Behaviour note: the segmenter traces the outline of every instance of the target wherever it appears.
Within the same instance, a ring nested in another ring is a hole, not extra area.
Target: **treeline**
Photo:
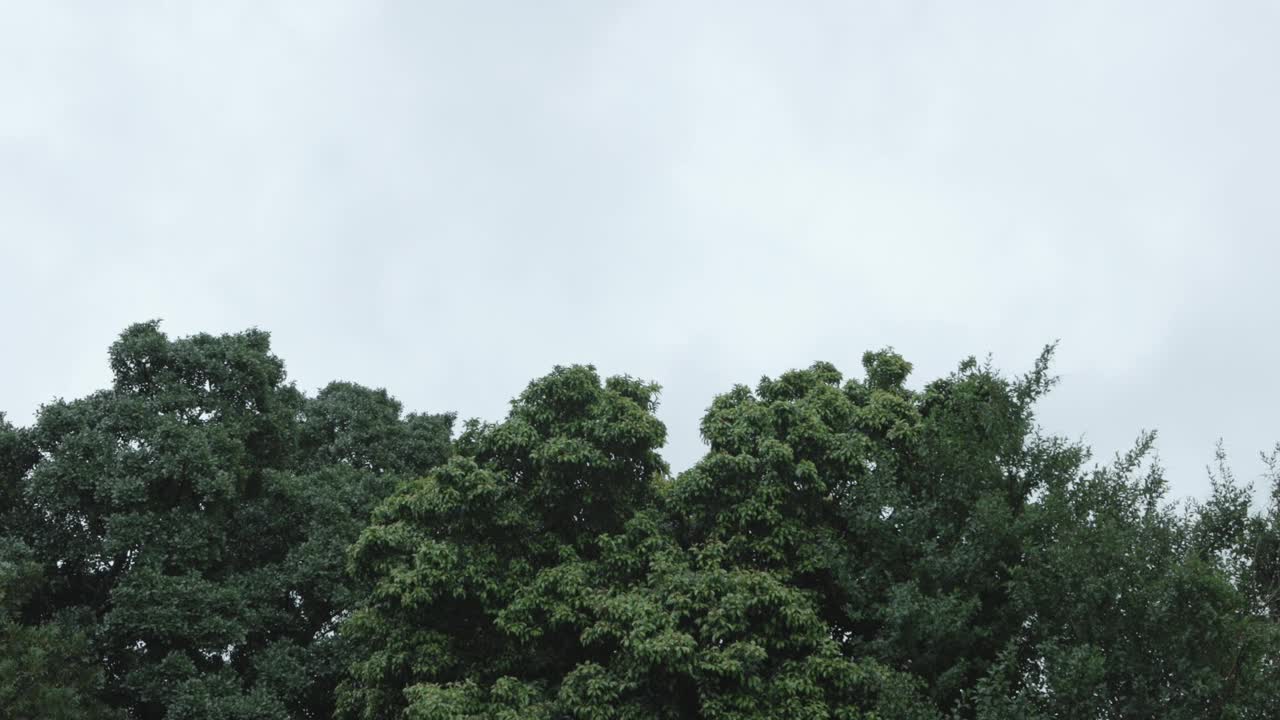
[[[0,420],[0,718],[273,719],[277,718],[583,720],[946,718],[1279,718],[1280,699],[1280,494],[1272,486],[1268,512],[1252,513],[1252,488],[1235,480],[1220,455],[1209,500],[1181,507],[1170,502],[1148,435],[1111,464],[1096,465],[1080,444],[1038,433],[1032,408],[1052,385],[1047,353],[1023,376],[1009,377],[972,360],[916,392],[904,385],[912,366],[893,352],[867,352],[857,379],[824,362],[715,397],[701,424],[708,451],[694,467],[674,477],[660,456],[666,429],[655,417],[658,386],[628,377],[600,378],[591,366],[560,367],[526,387],[503,422],[456,425],[454,415],[407,415],[388,393],[337,381],[310,398],[289,384],[264,332],[169,339],[154,323],[131,326],[110,349],[113,386],[78,400],[49,403],[26,429]]]

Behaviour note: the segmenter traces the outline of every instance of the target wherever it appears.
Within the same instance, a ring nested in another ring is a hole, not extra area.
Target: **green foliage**
[[[343,628],[365,651],[342,695],[344,708],[352,717],[390,717],[408,705],[411,716],[436,717],[506,711],[546,704],[543,697],[581,662],[581,643],[570,636],[530,645],[498,622],[518,594],[546,572],[570,573],[574,562],[599,556],[597,540],[603,533],[618,532],[637,511],[651,505],[666,467],[655,452],[665,439],[665,427],[652,416],[658,387],[622,377],[602,382],[592,367],[569,367],[536,381],[514,402],[507,420],[497,425],[471,424],[459,440],[460,455],[422,479],[407,484],[380,506],[351,553],[355,575],[374,584],[369,600]]]
[[[0,705],[6,718],[66,720],[103,720],[120,717],[102,702],[103,671],[95,660],[88,640],[83,631],[84,619],[68,614],[27,622],[21,611],[33,591],[42,584],[41,567],[33,560],[31,551],[21,540],[10,536],[0,538],[0,650]],[[12,431],[0,419],[0,432]]]
[[[618,377],[601,384],[591,368],[563,368],[530,386],[502,425],[472,427],[462,438],[465,455],[398,493],[381,506],[352,553],[354,568],[377,584],[370,602],[345,627],[367,650],[343,696],[350,717],[390,717],[405,708],[408,717],[494,716],[505,712],[581,718],[763,718],[772,717],[853,718],[878,708],[899,717],[929,716],[915,701],[913,682],[874,662],[843,657],[812,593],[789,582],[786,551],[804,549],[786,541],[803,519],[805,497],[790,501],[796,513],[778,533],[743,534],[742,526],[680,538],[674,529],[699,523],[686,510],[694,505],[736,524],[779,515],[780,496],[771,490],[752,491],[753,467],[742,473],[740,486],[712,482],[719,498],[696,494],[705,468],[672,485],[655,453],[665,432],[652,414],[656,388]],[[728,407],[733,398],[721,398],[716,406],[747,424],[762,419]],[[780,561],[771,565],[754,561],[764,555]]]
[[[499,424],[472,421],[452,440],[453,415],[409,415],[387,392],[336,381],[309,398],[290,385],[263,332],[170,339],[153,323],[130,327],[111,348],[112,388],[43,408],[32,428],[16,428],[0,417],[0,718],[235,718],[695,720],[906,718],[1280,718],[1280,448],[1265,457],[1271,505],[1254,514],[1252,486],[1237,481],[1219,448],[1204,503],[1170,504],[1150,433],[1107,467],[1091,467],[1087,448],[1037,431],[1033,406],[1053,385],[1049,347],[1026,376],[1009,378],[973,359],[919,389],[907,385],[913,366],[891,350],[865,353],[859,379],[823,362],[715,397],[700,426],[709,450],[693,467],[674,478],[658,453],[667,432],[656,416],[658,386],[627,377],[602,378],[589,366],[560,367],[529,385]]]
[[[84,632],[85,620],[74,613],[50,613],[33,601],[48,580],[23,536],[36,525],[34,509],[24,496],[22,480],[40,458],[28,433],[11,426],[0,412],[0,708],[2,717],[19,719],[94,720],[119,717],[102,702],[103,674]]]
[[[152,323],[130,327],[110,349],[114,386],[73,402],[58,401],[43,408],[34,426],[16,439],[7,427],[0,436],[0,466],[6,473],[5,504],[22,503],[24,520],[6,521],[6,535],[26,547],[40,578],[15,608],[21,624],[8,629],[14,643],[42,632],[44,653],[91,663],[79,685],[102,685],[96,698],[137,718],[234,718],[329,717],[335,680],[350,661],[335,628],[364,591],[343,572],[345,548],[355,539],[373,505],[391,492],[399,475],[446,459],[450,416],[399,418],[399,406],[383,392],[337,383],[310,400],[285,382],[283,363],[271,354],[265,332],[169,339]]]
[[[1027,558],[1013,572],[1011,587],[1015,604],[1026,619],[1018,635],[1010,640],[999,671],[984,687],[983,717],[1007,717],[1007,695],[1017,696],[1022,717],[1055,717],[1064,705],[1092,717],[1264,717],[1269,701],[1261,671],[1274,647],[1274,631],[1250,612],[1226,564],[1215,560],[1211,539],[1224,520],[1221,510],[1244,514],[1248,506],[1232,507],[1234,491],[1221,485],[1207,507],[1183,519],[1161,503],[1165,486],[1157,464],[1142,465],[1154,437],[1148,435],[1112,465],[1051,488],[1026,516]]]
[[[847,657],[872,657],[923,678],[940,711],[950,711],[986,670],[1019,622],[1007,599],[1008,567],[1018,559],[1020,539],[1012,532],[1013,522],[1043,478],[1073,471],[1078,458],[1065,449],[1032,438],[1029,403],[1049,385],[1042,371],[1014,384],[969,361],[952,377],[933,383],[920,394],[904,387],[911,365],[890,351],[864,355],[865,380],[845,381],[833,366],[822,364],[761,381],[755,393],[741,386],[715,400],[702,426],[711,448],[706,458],[678,480],[673,493],[682,509],[681,525],[690,541],[722,541],[737,563],[774,572],[812,595],[831,634]]]

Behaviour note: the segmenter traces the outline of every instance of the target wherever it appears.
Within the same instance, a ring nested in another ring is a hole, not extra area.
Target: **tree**
[[[445,460],[451,417],[399,417],[399,406],[382,392],[347,384],[331,387],[310,401],[285,380],[283,363],[270,352],[268,334],[259,331],[171,340],[152,323],[131,326],[109,350],[114,386],[73,402],[58,401],[43,408],[28,437],[39,458],[18,482],[34,522],[19,528],[42,580],[19,614],[41,613],[74,620],[105,675],[100,699],[136,718],[236,718],[325,717],[331,714],[333,683],[348,662],[334,631],[358,592],[342,572],[343,550],[355,537],[373,505],[391,491],[400,471]]]
[[[39,456],[26,433],[10,425],[0,412],[0,650],[0,708],[5,708],[5,717],[20,719],[93,720],[117,717],[100,700],[104,677],[83,630],[85,621],[74,614],[55,614],[45,607],[39,592],[46,584],[40,565],[35,561],[30,547],[23,540],[23,531],[33,524],[33,511],[23,494],[23,481]]]
[[[915,393],[904,386],[912,366],[890,350],[864,355],[865,378],[845,381],[841,372],[827,362],[760,382],[754,393],[742,385],[716,399],[702,424],[710,448],[706,457],[677,481],[674,492],[683,508],[682,531],[694,542],[723,542],[739,564],[777,574],[814,598],[831,637],[846,658],[870,657],[922,679],[939,712],[950,712],[988,668],[1018,624],[1007,597],[1007,567],[1017,559],[1021,546],[1009,529],[1045,476],[1073,470],[1071,454],[1033,437],[1030,404],[1049,387],[1047,352],[1031,375],[1015,383],[970,360],[957,373]]]
[[[110,349],[113,386],[80,399],[50,403],[27,429],[0,420],[0,702],[7,718],[490,718],[660,720],[840,719],[1269,718],[1280,714],[1280,449],[1266,457],[1272,505],[1251,513],[1252,486],[1238,482],[1219,449],[1204,503],[1170,504],[1150,433],[1107,467],[1091,466],[1088,448],[1038,431],[1034,405],[1053,385],[1049,347],[1025,376],[1009,378],[973,359],[917,389],[907,385],[912,365],[891,350],[866,353],[860,377],[848,379],[829,362],[730,389],[713,400],[701,424],[708,451],[692,468],[673,478],[658,452],[667,431],[655,416],[659,386],[624,376],[603,379],[589,366],[560,367],[526,387],[501,423],[469,422],[454,440],[452,415],[408,414],[386,391],[335,381],[310,398],[291,385],[261,331],[170,339],[153,323],[130,327]]]
[[[593,368],[570,366],[532,383],[514,403],[506,421],[496,425],[471,424],[459,440],[459,455],[424,478],[409,483],[381,505],[352,551],[352,566],[357,576],[374,586],[368,602],[342,628],[364,651],[342,693],[342,704],[349,717],[390,718],[405,708],[425,718],[435,704],[481,703],[473,694],[496,695],[516,705],[545,702],[545,692],[578,662],[579,642],[567,637],[529,649],[501,627],[498,619],[520,589],[541,571],[573,558],[596,554],[595,539],[602,533],[619,531],[635,512],[648,504],[665,466],[656,454],[666,430],[652,415],[657,387],[619,376],[602,383]]]
[[[978,687],[981,718],[1051,718],[1067,714],[1087,717],[1241,718],[1274,716],[1274,655],[1278,637],[1264,619],[1252,612],[1233,567],[1244,567],[1228,556],[1239,547],[1249,507],[1228,475],[1215,479],[1212,499],[1182,516],[1164,500],[1165,484],[1160,466],[1149,458],[1155,435],[1148,434],[1112,464],[1050,487],[1026,517],[1027,557],[1012,573],[1012,596],[1025,619],[1019,633],[1009,643],[998,667]]]
[[[961,717],[1264,717],[1275,712],[1268,688],[1275,676],[1276,634],[1251,608],[1245,588],[1265,571],[1266,524],[1248,519],[1248,492],[1219,477],[1212,501],[1183,518],[1165,504],[1161,473],[1133,476],[1151,449],[1152,436],[1111,469],[1085,470],[1089,452],[1079,445],[1037,433],[1033,403],[1052,387],[1049,347],[1027,376],[1007,381],[990,367],[969,359],[953,374],[913,392],[903,385],[911,366],[890,350],[864,355],[865,379],[848,381],[829,363],[762,380],[754,392],[740,386],[716,399],[702,424],[709,454],[675,482],[671,493],[679,537],[690,547],[716,543],[736,567],[767,573],[811,598],[844,658],[870,660],[922,680],[936,712]]]
[[[653,417],[657,387],[623,377],[601,381],[590,367],[561,368],[528,386],[502,425],[473,425],[461,439],[461,456],[386,500],[352,552],[353,567],[376,587],[369,603],[343,627],[366,651],[344,691],[343,706],[350,717],[452,718],[457,717],[696,718],[857,717],[874,708],[898,710],[897,717],[924,716],[914,703],[912,681],[876,664],[843,658],[808,593],[787,583],[787,575],[743,565],[738,549],[716,538],[683,545],[673,531],[684,511],[655,451],[664,440],[664,426]]]

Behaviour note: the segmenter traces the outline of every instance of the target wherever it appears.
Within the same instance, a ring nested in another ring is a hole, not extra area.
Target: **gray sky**
[[[703,452],[696,424],[714,393],[823,358],[857,374],[862,350],[892,345],[917,365],[916,383],[947,373],[963,356],[992,354],[998,367],[1024,372],[1043,344],[1060,337],[1060,386],[1040,416],[1047,429],[1088,440],[1107,458],[1145,428],[1156,428],[1175,494],[1203,494],[1214,441],[1223,436],[1242,478],[1258,476],[1257,452],[1280,441],[1276,273],[1280,160],[1280,5],[1239,2],[555,2],[44,3],[0,0],[0,301],[4,309],[0,407],[22,424],[49,398],[79,396],[108,383],[105,348],[128,323],[161,317],[169,334],[267,328],[293,379],[309,392],[336,378],[387,387],[410,408],[497,419],[526,382],[558,363],[585,362],[662,382],[669,460],[681,470]]]

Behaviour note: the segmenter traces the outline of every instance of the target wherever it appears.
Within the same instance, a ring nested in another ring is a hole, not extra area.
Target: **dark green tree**
[[[527,386],[501,424],[471,423],[452,441],[453,415],[409,415],[384,391],[336,381],[309,398],[290,385],[263,332],[170,339],[153,323],[130,327],[110,349],[113,385],[86,398],[44,406],[31,428],[15,428],[0,416],[0,718],[465,718],[739,720],[774,718],[1274,718],[1280,708],[1280,450],[1267,457],[1271,505],[1254,514],[1252,486],[1237,481],[1219,449],[1206,500],[1179,508],[1169,500],[1150,434],[1109,466],[1092,468],[1086,447],[1038,432],[1035,404],[1053,385],[1047,350],[1027,375],[1010,379],[971,358],[946,377],[912,389],[909,363],[890,350],[866,353],[859,379],[823,362],[717,396],[702,421],[706,456],[675,479],[658,453],[666,432],[655,416],[658,386],[626,377],[601,378],[590,366],[563,367]]]
[[[1162,470],[1150,456],[1154,436],[1149,434],[1113,464],[1049,486],[1025,517],[1026,557],[1012,572],[1011,596],[1024,619],[1019,633],[1009,642],[999,664],[977,687],[980,718],[1053,718],[1067,716],[1110,718],[1259,718],[1275,716],[1275,655],[1280,643],[1272,625],[1251,607],[1240,573],[1254,563],[1240,552],[1249,520],[1247,495],[1227,474],[1215,476],[1211,500],[1181,515],[1166,500]]]
[[[460,439],[461,456],[385,502],[353,551],[353,567],[376,586],[368,604],[343,627],[366,651],[342,697],[349,717],[473,718],[856,718],[878,709],[884,717],[926,717],[909,679],[877,664],[843,657],[810,592],[788,583],[791,575],[744,561],[752,549],[732,537],[681,538],[674,530],[687,516],[657,454],[666,431],[653,416],[657,387],[625,378],[599,379],[590,367],[562,368],[529,386],[502,425],[473,427]],[[770,540],[761,537],[757,552],[768,552]]]
[[[94,720],[118,717],[101,700],[103,673],[84,631],[87,621],[73,613],[58,613],[45,606],[41,594],[47,584],[43,571],[23,537],[35,523],[35,512],[24,496],[23,480],[40,457],[27,433],[11,426],[0,412],[0,707],[3,717],[21,720]]]
[[[352,564],[358,577],[374,585],[369,601],[343,626],[343,632],[365,651],[344,691],[342,702],[348,716],[368,718],[393,717],[407,707],[420,716],[474,686],[466,695],[495,693],[509,703],[541,703],[579,659],[580,641],[568,636],[527,649],[499,625],[499,617],[520,590],[542,570],[597,551],[595,540],[602,533],[619,532],[630,517],[651,503],[655,485],[666,468],[655,451],[665,439],[665,427],[652,416],[657,387],[619,376],[602,383],[591,367],[561,368],[533,384],[514,402],[508,420],[495,426],[471,423],[459,441],[459,456],[424,478],[409,483],[381,506],[353,549]]]
[[[741,386],[716,399],[702,425],[711,449],[703,460],[676,481],[671,492],[678,534],[688,546],[718,543],[735,566],[766,572],[811,598],[843,656],[859,661],[869,658],[921,680],[937,712],[963,717],[1268,717],[1277,647],[1273,626],[1261,622],[1257,611],[1271,596],[1259,589],[1251,607],[1247,588],[1264,586],[1268,523],[1247,517],[1249,493],[1218,473],[1211,501],[1183,517],[1166,505],[1161,474],[1133,475],[1151,449],[1151,437],[1112,468],[1086,471],[1087,450],[1075,444],[1038,434],[1034,420],[1034,402],[1052,387],[1049,349],[1025,377],[1010,380],[971,359],[947,377],[912,392],[903,385],[911,366],[891,351],[866,354],[864,379],[847,381],[828,363],[761,381],[754,393]]]
[[[100,700],[137,718],[242,718],[329,717],[336,677],[350,661],[334,631],[360,593],[343,571],[345,547],[354,540],[373,505],[389,493],[400,475],[446,459],[450,417],[399,417],[399,406],[384,393],[346,384],[331,386],[310,401],[285,380],[283,363],[271,353],[266,332],[170,339],[151,323],[130,327],[110,349],[113,387],[72,402],[57,401],[43,408],[27,437],[39,460],[4,492],[22,497],[32,521],[15,525],[41,580],[18,611],[27,624],[53,617],[75,629],[53,639],[66,645],[85,637],[103,677]]]
[[[836,367],[823,363],[760,382],[755,392],[741,386],[716,399],[702,424],[710,449],[706,458],[677,481],[674,493],[682,510],[682,532],[694,542],[723,542],[738,564],[775,573],[813,598],[832,638],[847,658],[871,657],[923,679],[939,711],[950,712],[989,667],[1019,623],[1008,597],[1008,570],[1022,551],[1011,527],[1044,477],[1073,471],[1075,456],[1034,437],[1030,404],[1049,387],[1046,354],[1032,374],[1013,383],[970,360],[958,372],[915,393],[904,386],[912,366],[889,350],[864,355],[865,378],[846,381]]]

